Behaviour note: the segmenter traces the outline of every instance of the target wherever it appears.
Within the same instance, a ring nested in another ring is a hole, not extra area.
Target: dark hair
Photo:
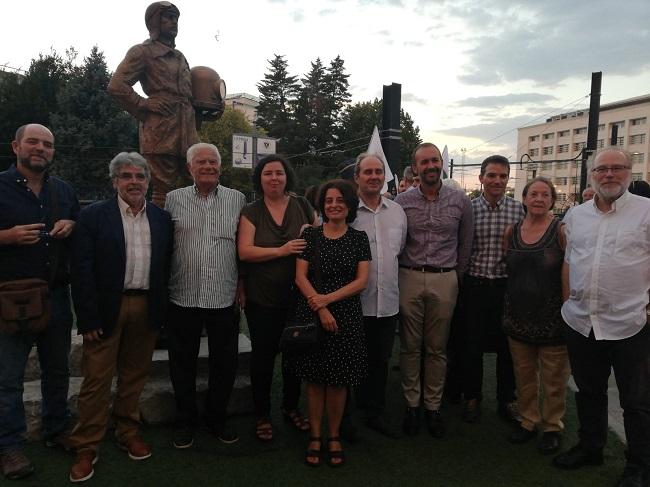
[[[526,197],[529,189],[532,185],[537,182],[541,182],[547,185],[551,192],[552,204],[550,209],[554,206],[557,199],[557,193],[555,188],[550,179],[542,176],[538,176],[527,182],[522,191],[522,199]]]
[[[486,169],[489,164],[498,164],[504,166],[508,169],[508,174],[510,171],[510,165],[509,161],[506,157],[499,155],[492,155],[485,158],[481,164],[480,173],[482,177],[485,173]]]
[[[628,189],[630,193],[647,198],[650,198],[650,185],[648,182],[641,180],[632,181]]]
[[[436,149],[441,156],[442,156],[442,152],[440,150],[435,144],[428,142],[424,142],[419,144],[418,144],[413,151],[411,155],[411,159],[413,164],[415,163],[415,156],[418,151],[423,148],[427,148],[432,147]]]
[[[336,189],[340,191],[342,195],[349,213],[346,218],[346,223],[350,223],[356,219],[356,217],[359,201],[354,186],[349,181],[342,179],[335,179],[326,182],[321,185],[318,196],[318,209],[322,217],[323,222],[327,222],[328,220],[324,210],[326,193],[330,189]]]
[[[271,154],[262,158],[256,165],[251,176],[253,185],[256,192],[263,194],[263,190],[261,186],[261,174],[266,164],[273,162],[278,162],[282,164],[286,175],[286,183],[285,192],[292,191],[294,188],[295,177],[292,169],[288,162],[281,156],[276,154]]]

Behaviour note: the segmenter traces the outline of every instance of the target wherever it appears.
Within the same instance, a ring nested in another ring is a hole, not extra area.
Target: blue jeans
[[[52,290],[52,318],[46,329],[38,335],[29,334],[9,335],[0,331],[0,452],[21,449],[25,441],[26,426],[23,402],[23,387],[25,368],[32,346],[36,342],[41,372],[41,382],[43,434],[45,438],[55,437],[66,428],[70,414],[68,407],[69,367],[69,357],[71,342],[72,316],[68,286],[60,286]]]

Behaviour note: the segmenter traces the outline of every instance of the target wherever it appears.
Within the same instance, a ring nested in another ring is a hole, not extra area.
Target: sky
[[[395,82],[402,84],[402,107],[413,117],[423,139],[447,147],[455,163],[478,163],[489,154],[500,153],[515,160],[517,127],[545,121],[551,115],[588,107],[591,72],[603,71],[601,104],[650,93],[650,0],[623,0],[616,2],[601,0],[524,0],[517,2],[502,0],[262,0],[214,1],[180,0],[174,3],[181,12],[176,43],[191,66],[205,65],[217,70],[227,84],[229,93],[243,92],[258,95],[256,85],[268,70],[268,61],[276,54],[285,55],[291,74],[303,76],[317,57],[326,65],[339,54],[346,63],[353,103],[367,101],[382,96],[382,86]],[[129,48],[149,37],[144,24],[144,12],[150,2],[141,0],[98,2],[28,0],[3,4],[3,27],[0,31],[0,65],[27,70],[32,59],[53,49],[62,54],[72,46],[79,54],[80,63],[95,44],[104,52],[110,70],[114,70]],[[469,188],[477,182],[476,170],[455,168],[455,178]]]

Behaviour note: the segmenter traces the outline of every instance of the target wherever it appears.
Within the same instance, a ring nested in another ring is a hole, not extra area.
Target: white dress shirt
[[[405,213],[400,205],[382,196],[380,204],[375,211],[371,209],[360,199],[356,220],[350,225],[355,229],[365,231],[369,240],[372,258],[370,262],[367,287],[361,294],[361,301],[364,316],[385,317],[396,315],[399,311],[398,258],[405,244],[407,233],[407,219]]]
[[[151,237],[149,224],[146,212],[146,201],[140,211],[135,214],[127,203],[118,195],[117,198],[123,226],[125,240],[126,260],[125,270],[124,289],[133,289],[144,290],[149,289],[149,282],[151,251]]]
[[[592,329],[597,340],[620,340],[635,335],[643,328],[647,320],[646,310],[650,287],[650,200],[627,192],[615,201],[610,211],[606,213],[600,211],[593,200],[571,209],[564,218],[567,241],[565,260],[569,266],[570,297],[562,306],[562,316],[570,327],[587,337]]]

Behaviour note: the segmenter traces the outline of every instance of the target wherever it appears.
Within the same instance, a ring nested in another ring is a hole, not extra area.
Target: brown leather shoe
[[[98,454],[95,450],[85,449],[78,452],[77,453],[75,461],[70,470],[69,478],[71,482],[76,483],[83,482],[93,477],[94,473],[94,465],[98,459]]]
[[[124,443],[118,443],[119,448],[127,452],[130,458],[137,461],[142,460],[149,458],[152,454],[151,449],[138,435]]]
[[[34,467],[21,450],[11,450],[0,455],[0,461],[3,473],[8,479],[15,480],[30,476],[34,471]]]

